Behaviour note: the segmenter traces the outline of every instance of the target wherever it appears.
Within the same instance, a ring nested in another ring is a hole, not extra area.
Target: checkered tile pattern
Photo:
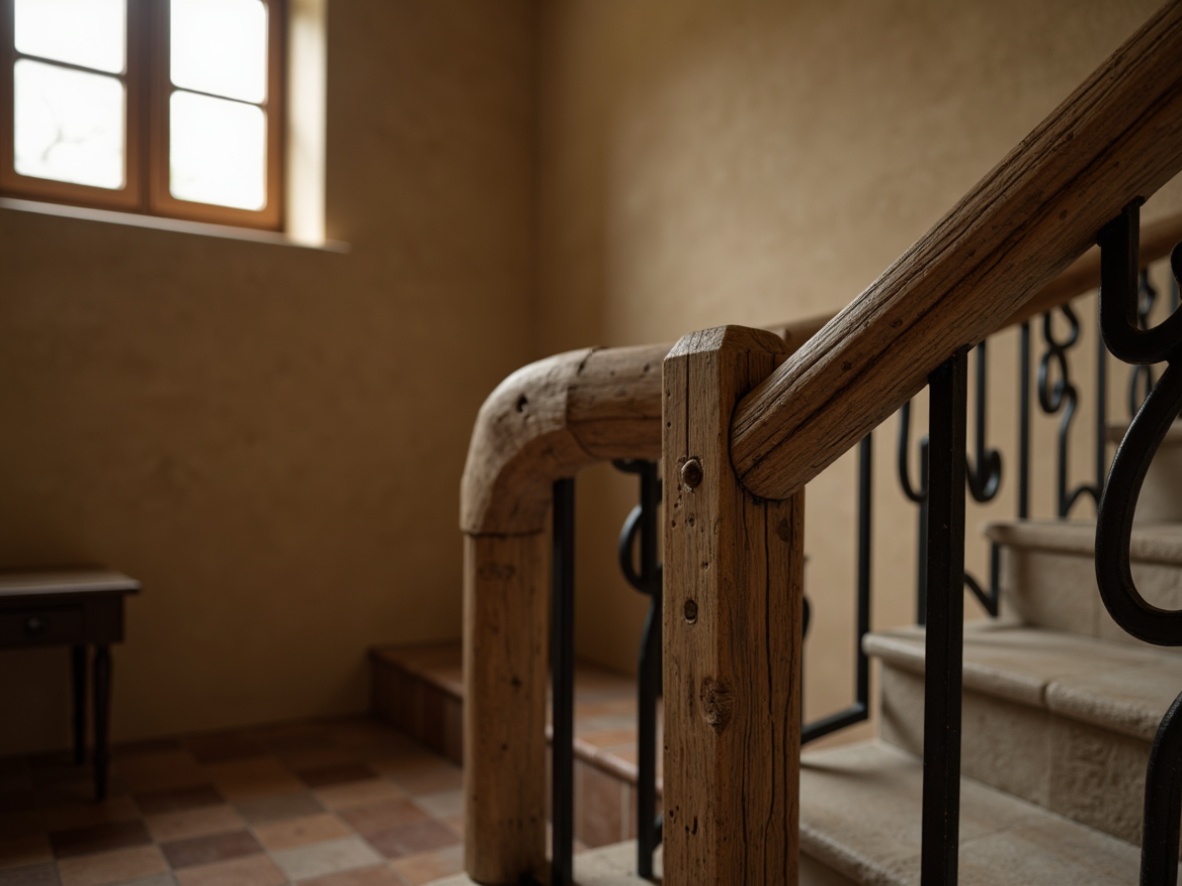
[[[0,886],[107,886],[113,884],[204,886],[269,886],[293,882],[318,886],[412,886],[461,871],[462,805],[460,769],[398,732],[364,717],[149,742],[114,748],[109,799],[96,804],[89,768],[73,766],[66,755],[0,758]]]

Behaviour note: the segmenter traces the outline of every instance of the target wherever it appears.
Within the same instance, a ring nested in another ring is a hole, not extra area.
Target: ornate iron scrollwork
[[[1123,361],[1141,366],[1166,361],[1167,369],[1140,406],[1117,451],[1098,508],[1095,550],[1096,573],[1102,600],[1116,623],[1129,633],[1146,642],[1166,646],[1182,646],[1182,611],[1162,609],[1144,600],[1131,574],[1130,545],[1135,509],[1150,462],[1182,408],[1182,312],[1175,310],[1163,323],[1146,329],[1138,302],[1139,201],[1134,201],[1101,231],[1101,327],[1108,349]],[[1180,820],[1182,816],[1182,694],[1162,718],[1151,753],[1146,778],[1141,867],[1142,884],[1169,884],[1176,883]],[[1171,254],[1171,268],[1175,281],[1182,280],[1182,243]]]
[[[1068,488],[1068,473],[1070,432],[1078,402],[1078,391],[1071,379],[1068,352],[1079,343],[1080,331],[1079,319],[1069,304],[1064,304],[1057,309],[1068,323],[1068,332],[1065,338],[1056,338],[1053,320],[1054,311],[1043,314],[1042,333],[1046,349],[1039,363],[1037,389],[1039,406],[1045,414],[1051,415],[1062,412],[1057,435],[1057,464],[1056,509],[1058,517],[1065,519],[1081,496],[1087,495],[1097,502],[1099,498],[1099,489],[1094,484],[1081,484],[1073,489]]]

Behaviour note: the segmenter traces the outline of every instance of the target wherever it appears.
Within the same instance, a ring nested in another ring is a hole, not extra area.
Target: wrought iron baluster
[[[959,827],[961,701],[962,668],[965,493],[965,461],[967,378],[966,352],[962,349],[929,377],[929,428],[931,457],[927,484],[930,513],[928,549],[930,553],[925,646],[924,775],[923,790],[921,883],[927,886],[957,883]]]
[[[648,461],[631,460],[614,462],[618,470],[639,475],[639,503],[633,508],[622,529],[619,544],[619,563],[625,578],[634,589],[648,596],[650,600],[638,660],[638,698],[637,853],[638,875],[651,879],[654,875],[653,855],[661,840],[661,823],[656,811],[657,701],[661,694],[662,662],[662,565],[659,561],[657,516],[661,497],[661,484],[657,464]]]
[[[975,391],[974,458],[967,463],[966,474],[969,491],[975,501],[985,503],[995,498],[999,490],[1002,476],[1002,461],[1000,452],[995,448],[988,447],[986,443],[987,419],[987,380],[988,374],[987,343],[983,340],[976,348]]]
[[[928,476],[929,440],[927,434],[919,439],[919,464],[920,486],[911,481],[908,453],[910,442],[911,403],[907,402],[900,409],[897,455],[897,466],[899,481],[906,498],[918,505],[917,532],[917,599],[916,624],[924,625],[926,617],[927,577]]]
[[[1136,364],[1130,372],[1128,395],[1128,410],[1130,418],[1134,416],[1156,382],[1156,375],[1152,364]],[[1150,281],[1148,269],[1142,269],[1138,279],[1138,292],[1136,310],[1136,323],[1139,330],[1149,329],[1149,321],[1159,293]]]
[[[1167,362],[1167,368],[1138,410],[1117,450],[1098,509],[1095,551],[1096,573],[1102,600],[1115,621],[1125,630],[1141,640],[1163,646],[1182,646],[1182,610],[1164,610],[1144,600],[1131,574],[1130,547],[1135,508],[1150,462],[1182,408],[1182,312],[1175,311],[1159,325],[1146,329],[1138,322],[1137,303],[1139,201],[1134,201],[1100,232],[1101,274],[1100,316],[1104,340],[1113,354],[1125,362],[1140,365]],[[1182,722],[1179,695],[1160,723],[1147,768],[1140,881],[1145,886],[1176,883],[1179,827],[1182,822]],[[1182,243],[1170,255],[1174,281],[1182,280]]]
[[[574,686],[574,480],[566,477],[553,483],[551,675],[552,687],[552,768],[551,801],[552,841],[551,848],[551,884],[565,886],[573,882],[574,790],[573,786]]]
[[[976,502],[985,503],[994,499],[999,491],[1002,478],[1002,459],[999,450],[987,446],[987,386],[988,370],[987,343],[983,340],[976,348],[975,391],[974,458],[965,466],[969,492]],[[1000,552],[997,543],[990,543],[990,565],[988,590],[984,589],[975,577],[969,573],[965,573],[964,584],[990,616],[998,616],[1000,599]]]
[[[1031,382],[1031,331],[1029,322],[1025,322],[1020,327],[1019,358],[1019,438],[1017,504],[1017,516],[1019,520],[1026,520],[1029,516],[1030,484],[1031,410],[1030,392]]]
[[[1067,352],[1079,342],[1080,326],[1077,315],[1068,303],[1057,308],[1070,326],[1066,339],[1057,339],[1054,332],[1053,311],[1043,315],[1042,331],[1046,349],[1039,363],[1038,376],[1038,403],[1045,414],[1052,415],[1062,412],[1057,437],[1056,513],[1059,518],[1066,518],[1074,505],[1085,494],[1097,501],[1099,497],[1099,485],[1081,484],[1069,490],[1068,485],[1070,429],[1078,405],[1078,392],[1071,379]],[[1052,371],[1052,365],[1057,371],[1057,379]]]
[[[805,744],[869,718],[869,660],[862,647],[862,641],[870,629],[870,620],[872,560],[872,479],[873,444],[872,435],[868,435],[859,443],[858,494],[858,536],[855,645],[855,702],[845,709],[803,726],[801,742]],[[805,631],[809,620],[809,606],[806,598],[804,610]]]

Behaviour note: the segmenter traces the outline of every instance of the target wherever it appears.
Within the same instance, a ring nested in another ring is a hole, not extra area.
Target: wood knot
[[[682,465],[680,474],[681,480],[684,486],[690,489],[695,489],[700,485],[703,479],[703,469],[700,461],[696,458],[691,457]]]
[[[702,683],[700,693],[700,699],[705,720],[716,733],[722,733],[728,726],[733,713],[734,697],[729,687],[711,678],[706,678]]]

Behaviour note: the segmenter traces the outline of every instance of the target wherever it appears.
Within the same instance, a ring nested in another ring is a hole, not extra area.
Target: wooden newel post
[[[785,344],[771,333],[739,327],[724,327],[688,335],[675,346],[664,362],[665,605],[664,610],[664,683],[665,713],[664,812],[665,882],[671,886],[708,883],[789,884],[797,883],[803,535],[803,491],[781,501],[757,499],[740,485],[732,468],[728,440],[733,410],[740,397],[769,374],[785,355]]]

